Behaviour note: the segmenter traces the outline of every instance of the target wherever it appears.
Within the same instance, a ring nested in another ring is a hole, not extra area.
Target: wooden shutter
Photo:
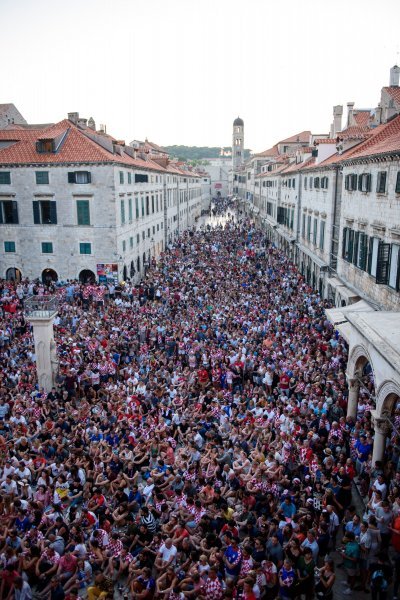
[[[361,233],[360,236],[360,257],[359,268],[365,271],[366,270],[368,254],[368,237],[365,233]]]
[[[371,191],[371,175],[372,174],[368,173],[366,179],[366,191],[369,192]]]
[[[342,258],[345,259],[346,257],[346,245],[348,233],[348,229],[346,226],[343,230],[342,245]]]
[[[34,224],[40,224],[40,210],[39,201],[33,201],[33,212]]]
[[[87,183],[91,183],[91,173],[89,172],[87,172]]]
[[[354,239],[353,252],[352,256],[350,258],[352,263],[356,265],[357,265],[358,259],[359,239],[359,235],[360,235],[358,231],[356,231],[354,235]]]
[[[371,274],[372,266],[373,246],[374,242],[374,237],[370,237],[369,240],[368,252],[367,263],[367,271],[370,275]]]
[[[68,183],[75,183],[75,172],[68,172]]]
[[[362,187],[363,179],[364,175],[360,175],[358,178],[358,190],[361,191],[362,191]]]
[[[395,193],[398,194],[400,194],[400,171],[398,171],[396,181]]]
[[[354,243],[354,231],[350,229],[349,230],[348,234],[349,238],[348,245],[348,250],[346,258],[350,263],[352,260]]]
[[[380,241],[378,248],[377,264],[376,279],[376,283],[386,285],[389,279],[390,265],[390,252],[391,244]]]
[[[57,212],[56,203],[55,201],[51,201],[50,204],[50,220],[51,224],[57,224]]]

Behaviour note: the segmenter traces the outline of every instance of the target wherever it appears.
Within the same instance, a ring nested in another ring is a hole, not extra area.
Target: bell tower
[[[238,116],[233,123],[232,150],[232,167],[234,171],[244,163],[244,124],[243,120]]]

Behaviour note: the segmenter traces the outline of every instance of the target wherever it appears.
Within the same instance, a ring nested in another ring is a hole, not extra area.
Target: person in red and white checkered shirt
[[[203,587],[202,590],[201,598],[205,600],[220,600],[224,597],[224,592],[221,583],[217,577],[217,573],[215,568],[211,567],[208,573],[208,578]]]

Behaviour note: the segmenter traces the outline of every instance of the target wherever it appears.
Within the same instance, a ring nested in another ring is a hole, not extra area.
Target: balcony
[[[58,309],[58,302],[56,296],[32,296],[25,300],[24,305],[25,316],[27,320],[47,320],[56,316]]]

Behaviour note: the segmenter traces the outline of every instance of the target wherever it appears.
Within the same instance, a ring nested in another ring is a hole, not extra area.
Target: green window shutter
[[[4,172],[0,171],[0,184],[6,184],[4,185],[11,184],[11,177],[10,172]]]
[[[379,242],[378,251],[377,265],[376,278],[376,283],[379,284],[387,285],[389,279],[390,267],[390,253],[391,245],[388,243],[381,242]]]
[[[40,209],[39,202],[37,201],[33,201],[33,214],[34,224],[40,224]]]
[[[348,234],[349,238],[348,245],[348,250],[346,258],[349,262],[352,262],[353,251],[354,243],[354,231],[350,229],[349,230]]]
[[[357,265],[358,260],[359,240],[359,233],[357,230],[354,235],[354,243],[352,259],[351,259],[353,264]]]
[[[400,194],[400,171],[398,171],[396,181],[395,192],[396,194]]]
[[[360,233],[360,255],[359,268],[365,271],[367,266],[368,250],[368,237],[366,234],[362,233],[361,235]]]
[[[89,201],[87,200],[77,200],[77,219],[78,225],[90,225],[90,214]]]
[[[75,172],[68,172],[68,183],[75,183]]]

